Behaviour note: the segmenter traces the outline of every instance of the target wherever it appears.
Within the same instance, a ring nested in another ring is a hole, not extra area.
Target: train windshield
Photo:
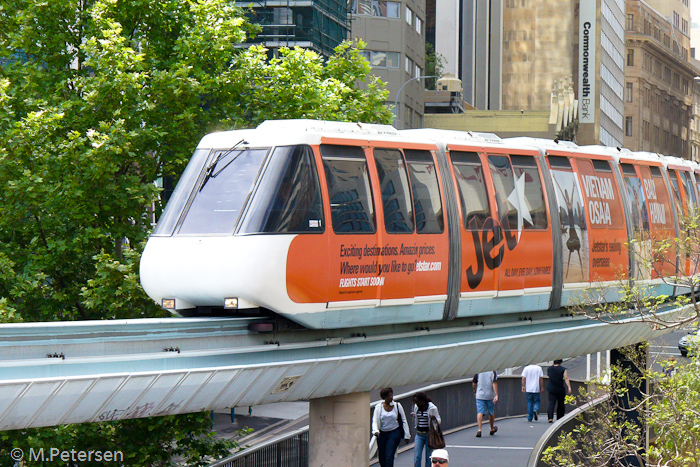
[[[240,214],[253,187],[268,152],[268,148],[264,149],[241,149],[213,151],[208,164],[204,167],[189,207],[178,231],[179,235],[232,235]]]
[[[154,236],[170,236],[173,232],[184,207],[203,167],[211,150],[209,149],[196,149],[169,200],[152,234]]]

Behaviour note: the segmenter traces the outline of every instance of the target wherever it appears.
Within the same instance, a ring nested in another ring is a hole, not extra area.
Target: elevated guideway
[[[553,312],[513,316],[494,316],[481,321],[459,320],[417,328],[410,325],[329,331],[293,330],[264,335],[247,331],[252,318],[185,318],[82,322],[0,324],[0,430],[177,414],[286,401],[309,400],[369,391],[376,388],[452,378],[487,370],[586,354],[647,340],[665,333],[631,318],[613,325]],[[668,310],[668,314],[680,313],[684,310]]]

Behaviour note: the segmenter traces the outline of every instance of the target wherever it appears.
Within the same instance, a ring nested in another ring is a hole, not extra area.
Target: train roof
[[[403,134],[390,125],[343,122],[322,121],[305,119],[292,119],[288,120],[267,120],[254,129],[236,130],[213,133],[206,135],[200,142],[199,147],[231,147],[243,138],[252,146],[271,146],[283,144],[320,144],[323,138],[331,138],[367,140],[402,141],[414,143],[426,143],[426,140],[420,140],[413,136]]]
[[[447,145],[461,145],[478,146],[485,149],[490,148],[506,148],[530,150],[531,151],[537,149],[530,144],[524,143],[515,143],[511,142],[507,139],[503,139],[493,133],[425,128],[423,129],[400,130],[402,134],[411,136],[431,141],[437,144],[440,143]]]

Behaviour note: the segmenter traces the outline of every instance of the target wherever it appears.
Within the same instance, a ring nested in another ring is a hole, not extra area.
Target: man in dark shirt
[[[553,423],[554,410],[556,405],[557,417],[558,421],[565,415],[565,400],[566,394],[571,394],[571,387],[566,367],[561,366],[562,362],[561,358],[553,361],[553,365],[548,368],[547,372],[549,380],[547,387],[549,395],[548,419],[549,423]]]

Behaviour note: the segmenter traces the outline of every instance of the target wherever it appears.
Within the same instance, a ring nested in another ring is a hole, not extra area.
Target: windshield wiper
[[[231,160],[231,161],[218,171],[214,174],[214,170],[219,162],[225,157],[233,152],[239,145],[244,144],[246,145],[250,143],[242,139],[229,149],[224,152],[221,152],[210,165],[207,165],[205,177],[199,189],[200,193],[210,178],[214,178],[239,156],[238,155]]]

